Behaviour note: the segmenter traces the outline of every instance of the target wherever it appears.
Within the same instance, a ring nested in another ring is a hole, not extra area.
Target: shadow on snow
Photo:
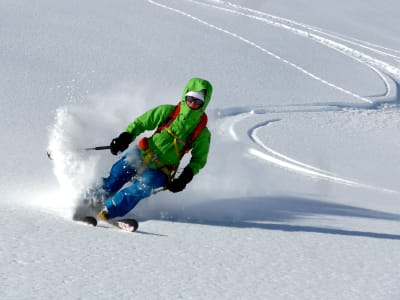
[[[329,202],[325,202],[309,198],[305,198],[284,196],[267,196],[263,197],[219,199],[200,202],[195,202],[175,203],[157,200],[153,208],[144,208],[141,212],[142,220],[154,219],[197,224],[243,228],[253,228],[291,232],[305,232],[376,238],[387,239],[400,240],[400,235],[360,231],[300,225],[271,223],[276,222],[282,223],[318,215],[362,218],[395,221],[400,221],[400,215]]]

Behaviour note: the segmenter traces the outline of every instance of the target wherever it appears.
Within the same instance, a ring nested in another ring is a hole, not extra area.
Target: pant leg
[[[106,193],[107,197],[114,195],[117,191],[121,189],[125,184],[133,178],[136,174],[137,167],[141,164],[142,160],[139,150],[136,146],[132,148],[128,148],[123,154],[120,160],[119,160],[113,165],[107,178],[103,178],[102,188]]]
[[[142,158],[140,150],[137,146],[135,147],[130,147],[125,151],[123,153],[121,157],[112,167],[109,173],[108,177],[102,179],[102,182],[96,184],[87,190],[83,192],[79,202],[75,209],[73,217],[75,219],[85,216],[95,214],[104,206],[104,201],[114,194],[136,175],[136,171],[142,162]]]
[[[162,171],[158,170],[152,170],[148,169],[136,180],[129,186],[127,188],[123,189],[105,201],[105,205],[108,210],[108,214],[109,218],[114,218],[119,216],[123,216],[133,209],[142,199],[149,197],[154,189],[165,186],[167,182],[167,177]]]
[[[109,177],[103,178],[102,188],[106,191],[107,195],[111,195],[115,193],[127,183],[136,174],[136,170],[127,163],[124,158],[119,159],[112,167],[108,176]]]

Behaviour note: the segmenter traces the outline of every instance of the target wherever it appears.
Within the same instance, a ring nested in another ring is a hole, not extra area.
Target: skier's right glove
[[[180,175],[180,176],[169,183],[167,184],[166,188],[170,191],[174,193],[176,193],[182,191],[186,186],[193,178],[194,175],[192,170],[190,167],[186,167]]]
[[[126,132],[123,132],[117,137],[112,140],[110,144],[110,150],[113,155],[117,155],[118,153],[123,151],[128,148],[129,144],[133,141],[133,137],[130,133]]]

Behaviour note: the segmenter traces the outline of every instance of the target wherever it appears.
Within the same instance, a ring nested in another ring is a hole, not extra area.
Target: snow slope
[[[211,1],[172,0],[126,1],[22,1],[1,0],[0,5],[0,87],[1,163],[0,184],[2,217],[0,221],[0,299],[399,299],[400,226],[399,116],[400,48],[398,20],[399,2],[394,0],[344,1]],[[75,200],[81,191],[106,173],[116,158],[105,151],[83,151],[87,147],[106,145],[138,115],[157,104],[177,102],[188,79],[195,76],[204,77],[214,85],[214,94],[208,110],[212,144],[208,165],[181,194],[162,192],[140,203],[131,214],[141,221],[139,233],[122,233],[103,224],[96,228],[73,223],[70,219]],[[47,160],[46,150],[52,151],[53,161]]]

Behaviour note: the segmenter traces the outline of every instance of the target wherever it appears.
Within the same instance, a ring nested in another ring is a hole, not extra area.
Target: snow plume
[[[146,100],[148,93],[145,88],[137,88],[123,92],[110,92],[100,95],[94,95],[86,99],[84,103],[75,103],[60,107],[55,111],[55,122],[50,130],[48,151],[53,163],[53,171],[59,183],[60,189],[59,201],[62,206],[75,206],[82,193],[102,177],[107,175],[108,170],[117,158],[111,155],[108,150],[100,151],[86,149],[91,147],[109,145],[112,138],[119,135],[133,119],[155,104]],[[155,99],[162,99],[160,95],[155,95]]]

